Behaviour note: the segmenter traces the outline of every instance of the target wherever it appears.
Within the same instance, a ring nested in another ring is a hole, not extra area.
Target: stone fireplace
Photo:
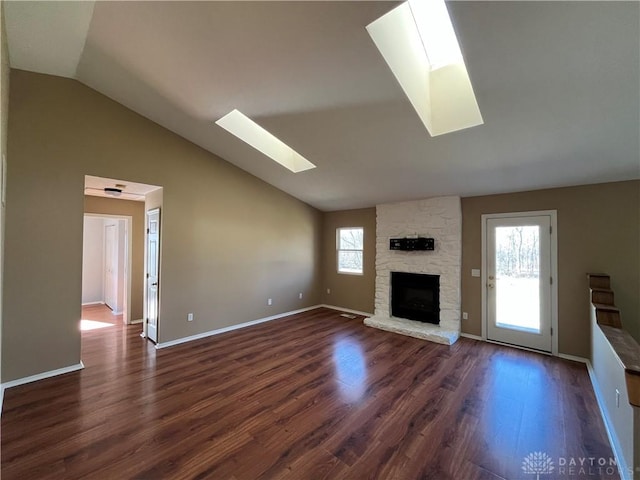
[[[376,206],[376,264],[375,315],[364,320],[366,325],[443,344],[453,344],[460,336],[461,233],[461,206],[459,197],[439,197],[424,200]],[[414,236],[435,238],[435,249],[431,251],[408,251],[390,250],[389,239]],[[401,293],[392,293],[392,285],[399,281],[405,284]],[[407,304],[398,310],[397,302]],[[437,278],[437,294],[433,289]],[[421,286],[430,284],[427,290]]]

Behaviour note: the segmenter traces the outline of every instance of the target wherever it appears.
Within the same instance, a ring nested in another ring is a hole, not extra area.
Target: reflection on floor
[[[82,307],[81,329],[82,333],[82,359],[86,368],[89,364],[96,365],[102,363],[115,364],[127,350],[130,340],[126,340],[128,335],[139,335],[142,330],[142,325],[124,325],[122,314],[114,315],[109,307],[103,304]]]
[[[2,479],[259,479],[297,480],[301,479],[486,480],[543,478],[619,479],[615,468],[609,469],[612,454],[585,366],[578,363],[462,338],[450,347],[363,326],[362,317],[349,321],[330,309],[316,310],[160,350],[140,336],[141,326],[114,323],[112,327],[82,332],[82,360],[86,369],[6,390],[1,421],[2,449]],[[565,465],[591,459],[607,462],[607,468],[574,477]],[[532,464],[532,459],[544,459],[546,471]],[[90,320],[106,321],[105,317],[91,316]]]
[[[123,320],[123,315],[114,315],[110,308],[103,304],[95,304],[97,305],[82,306],[82,321],[93,322],[97,322],[101,324],[115,325],[116,324],[122,324]],[[84,330],[86,329],[82,328],[80,329]]]

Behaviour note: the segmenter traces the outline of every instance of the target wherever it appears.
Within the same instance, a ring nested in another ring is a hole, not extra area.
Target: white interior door
[[[513,214],[513,216],[503,215],[496,216],[486,215],[482,218],[485,223],[485,251],[486,265],[484,269],[486,321],[486,329],[487,339],[552,353],[553,299],[552,276],[555,269],[551,261],[556,259],[552,255],[552,214],[537,215]]]
[[[146,279],[147,301],[147,337],[157,343],[159,292],[159,267],[160,225],[160,209],[155,209],[147,212],[147,274]]]
[[[104,229],[105,260],[104,271],[104,300],[106,305],[113,310],[116,308],[117,290],[118,283],[117,274],[117,262],[118,258],[117,251],[116,225],[107,225]]]

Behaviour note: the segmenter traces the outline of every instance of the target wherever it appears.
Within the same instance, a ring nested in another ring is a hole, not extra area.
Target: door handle
[[[487,286],[489,288],[494,288],[495,285],[492,283],[488,283]]]

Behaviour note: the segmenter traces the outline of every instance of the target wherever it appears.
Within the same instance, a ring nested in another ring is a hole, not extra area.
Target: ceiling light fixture
[[[107,194],[113,196],[120,196],[122,193],[122,188],[106,187],[103,189],[106,195]]]
[[[408,0],[365,27],[430,134],[435,136],[483,124],[482,118],[461,52],[444,0]]]
[[[215,122],[218,125],[270,158],[291,171],[297,173],[317,167],[283,142],[246,116],[239,111],[235,109],[230,112]]]

